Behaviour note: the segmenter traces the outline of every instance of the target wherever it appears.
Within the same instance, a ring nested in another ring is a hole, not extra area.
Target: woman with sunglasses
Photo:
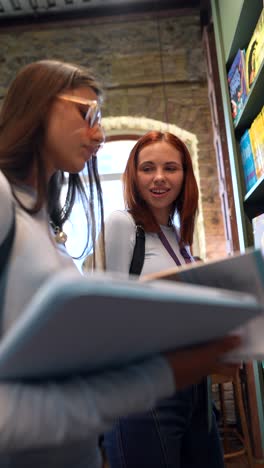
[[[1,109],[0,122],[0,243],[4,240],[11,225],[14,211],[16,222],[16,231],[6,274],[5,299],[2,303],[1,328],[3,334],[7,333],[14,324],[39,287],[54,273],[67,268],[76,268],[65,247],[66,236],[63,231],[63,224],[69,217],[76,198],[81,199],[87,219],[88,240],[84,250],[89,250],[96,236],[95,211],[99,212],[99,226],[103,221],[102,198],[96,163],[96,153],[104,138],[100,122],[101,88],[89,70],[59,61],[44,60],[27,65],[18,74],[9,88]],[[0,383],[0,466],[16,468],[97,468],[103,465],[97,443],[99,434],[110,428],[114,420],[123,415],[149,408],[160,398],[170,395],[175,390],[174,378],[179,388],[189,383],[190,375],[178,368],[178,354],[170,353],[164,357],[160,356],[114,371],[56,381],[19,383]],[[220,355],[237,345],[237,340],[227,339],[209,347],[212,358],[191,377],[195,380],[215,366]],[[67,185],[66,202],[61,207],[60,196],[63,184]],[[193,363],[194,352],[184,353],[186,364]],[[202,348],[195,356],[203,360],[209,348]],[[88,188],[80,172],[87,170]],[[92,197],[95,185],[97,196]]]
[[[167,132],[151,131],[140,138],[131,151],[123,175],[124,197],[127,210],[112,213],[108,219],[105,227],[106,269],[110,271],[143,274],[151,274],[187,263],[196,261],[189,250],[193,239],[195,217],[198,205],[198,189],[193,170],[190,154],[184,143],[176,136]],[[214,415],[211,408],[208,416],[207,379],[201,383],[177,392],[171,397],[162,401],[154,408],[147,412],[120,419],[111,432],[105,435],[104,444],[111,468],[149,468],[223,468],[224,464],[222,450]],[[136,271],[131,270],[132,261],[136,237],[136,225],[145,230],[145,253],[142,258],[133,263],[138,266]],[[176,227],[174,220],[177,215],[181,227]],[[137,269],[140,261],[142,266],[141,272]]]

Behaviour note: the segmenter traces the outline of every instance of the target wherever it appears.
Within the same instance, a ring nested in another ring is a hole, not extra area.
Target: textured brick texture
[[[141,116],[158,120],[166,120],[166,114],[169,122],[195,134],[199,144],[199,165],[202,203],[205,226],[206,252],[207,258],[216,258],[226,255],[226,246],[220,200],[218,190],[218,181],[215,155],[213,145],[211,117],[207,93],[206,66],[202,48],[201,35],[198,15],[171,13],[158,16],[147,14],[97,19],[84,19],[60,24],[48,23],[37,27],[31,25],[2,30],[0,34],[0,96],[3,96],[10,81],[21,66],[34,60],[46,58],[61,59],[85,65],[91,65],[96,71],[106,89],[104,111],[104,116],[118,116],[122,115]]]

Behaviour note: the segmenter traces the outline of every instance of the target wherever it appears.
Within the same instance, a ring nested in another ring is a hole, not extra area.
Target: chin
[[[68,168],[64,170],[72,174],[77,174],[83,171],[85,167],[86,163],[86,161],[82,161],[82,162],[78,164],[72,165]]]

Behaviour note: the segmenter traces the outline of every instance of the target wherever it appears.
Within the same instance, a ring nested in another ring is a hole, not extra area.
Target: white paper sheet
[[[237,330],[243,337],[243,345],[234,352],[228,356],[230,360],[241,358],[241,360],[255,359],[260,360],[264,359],[264,262],[261,250],[248,249],[245,254],[239,254],[223,259],[201,263],[190,264],[185,267],[168,270],[159,274],[146,276],[142,281],[147,281],[154,278],[162,278],[166,280],[185,282],[189,284],[206,286],[234,291],[238,291],[253,294],[259,302],[262,310],[262,315],[244,326]]]

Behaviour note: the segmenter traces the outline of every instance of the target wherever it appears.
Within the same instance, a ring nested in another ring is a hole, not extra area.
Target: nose
[[[157,170],[154,175],[154,183],[156,183],[163,182],[165,178],[164,174],[162,170]]]
[[[98,147],[104,143],[105,139],[105,134],[103,129],[100,124],[97,124],[93,127],[88,129],[89,133],[88,133],[89,135],[90,143],[95,146]]]

